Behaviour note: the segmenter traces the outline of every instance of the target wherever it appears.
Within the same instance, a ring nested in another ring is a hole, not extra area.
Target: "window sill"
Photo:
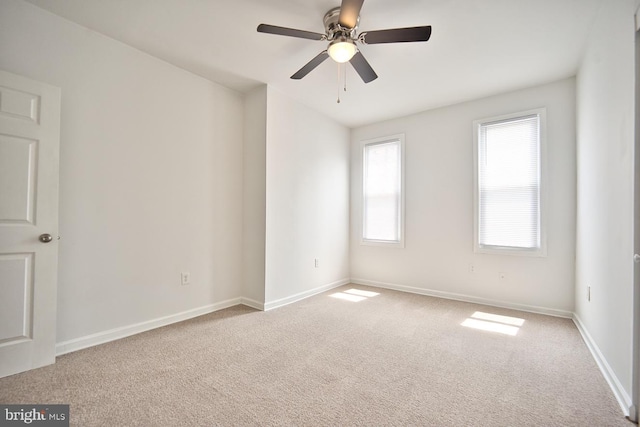
[[[360,244],[364,246],[370,246],[387,247],[404,248],[404,241],[393,241],[377,240],[361,239]]]
[[[531,249],[523,248],[508,247],[494,246],[474,246],[474,252],[481,254],[503,255],[516,256],[537,257],[539,258],[547,256],[546,248]]]

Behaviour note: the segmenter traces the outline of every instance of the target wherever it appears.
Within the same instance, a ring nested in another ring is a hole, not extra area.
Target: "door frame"
[[[629,419],[637,424],[639,420],[640,396],[640,261],[636,260],[640,252],[640,15],[640,8],[635,15],[636,24],[635,43],[635,109],[634,113],[635,119],[634,152],[634,188],[633,192],[634,202],[633,222],[634,236],[633,285],[633,316],[632,371],[632,405],[629,409]]]

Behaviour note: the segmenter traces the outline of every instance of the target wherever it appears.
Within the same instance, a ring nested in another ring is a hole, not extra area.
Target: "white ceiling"
[[[339,5],[340,0],[118,0],[26,0],[36,5],[206,78],[243,92],[265,82],[343,124],[352,127],[556,80],[575,75],[591,23],[605,0],[366,0],[361,12],[360,31],[427,25],[434,28],[429,42],[361,46],[362,52],[379,76],[377,80],[365,85],[352,68],[348,69],[348,91],[341,96],[343,102],[336,104],[338,91],[337,66],[331,59],[326,61],[299,82],[288,78],[327,46],[324,42],[256,33],[257,24],[264,23],[324,33],[322,18],[328,10]]]

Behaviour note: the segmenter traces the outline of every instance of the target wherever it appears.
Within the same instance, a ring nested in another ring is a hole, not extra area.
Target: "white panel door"
[[[58,175],[60,120],[60,89],[0,70],[0,377],[55,363],[55,357],[58,233]]]

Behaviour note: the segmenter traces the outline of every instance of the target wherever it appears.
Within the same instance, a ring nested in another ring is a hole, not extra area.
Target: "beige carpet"
[[[72,426],[119,426],[348,425],[379,426],[633,426],[625,418],[573,323],[569,320],[354,285],[349,285],[267,313],[239,306],[107,344],[59,357],[57,364],[0,380],[0,403],[70,403]],[[370,297],[345,292],[352,288],[380,293]],[[498,333],[460,325],[465,322],[477,327],[500,329]],[[503,315],[511,318],[492,318],[480,313]],[[356,302],[332,296],[338,292],[342,298],[362,300]]]

